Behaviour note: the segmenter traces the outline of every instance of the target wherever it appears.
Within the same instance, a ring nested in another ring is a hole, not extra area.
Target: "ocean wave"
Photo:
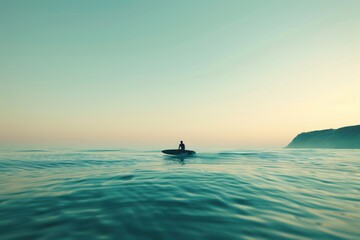
[[[74,151],[52,151],[47,153],[25,152],[1,152],[0,159],[0,233],[2,239],[45,239],[49,238],[64,239],[110,238],[129,239],[318,239],[357,239],[360,227],[359,220],[360,211],[359,192],[360,151],[293,151],[278,149],[274,150],[254,150],[202,152],[187,158],[167,157],[159,152],[149,151],[92,151],[88,152]]]

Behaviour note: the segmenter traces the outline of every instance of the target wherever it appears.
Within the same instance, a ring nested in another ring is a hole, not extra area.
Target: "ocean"
[[[166,156],[158,150],[106,149],[32,150],[0,150],[0,239],[194,239],[360,239],[360,150],[302,149],[255,149],[209,150],[198,151],[196,155],[183,158]]]

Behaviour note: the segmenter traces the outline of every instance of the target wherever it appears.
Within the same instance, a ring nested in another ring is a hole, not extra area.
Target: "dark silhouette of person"
[[[181,149],[179,150],[184,151],[185,149],[185,145],[182,140],[181,142],[180,140],[179,148],[177,149]]]

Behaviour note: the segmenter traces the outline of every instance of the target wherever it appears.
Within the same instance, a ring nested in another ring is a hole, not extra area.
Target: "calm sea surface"
[[[174,157],[164,156],[160,151],[114,150],[44,150],[0,151],[0,240],[11,239],[360,239],[360,150],[294,150],[284,149],[268,150],[246,150],[200,151],[194,156],[183,159]]]

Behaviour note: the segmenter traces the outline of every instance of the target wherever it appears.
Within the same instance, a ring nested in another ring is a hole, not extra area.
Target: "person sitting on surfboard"
[[[182,151],[186,150],[185,149],[185,145],[182,140],[179,145],[179,146],[178,150],[179,149]]]

